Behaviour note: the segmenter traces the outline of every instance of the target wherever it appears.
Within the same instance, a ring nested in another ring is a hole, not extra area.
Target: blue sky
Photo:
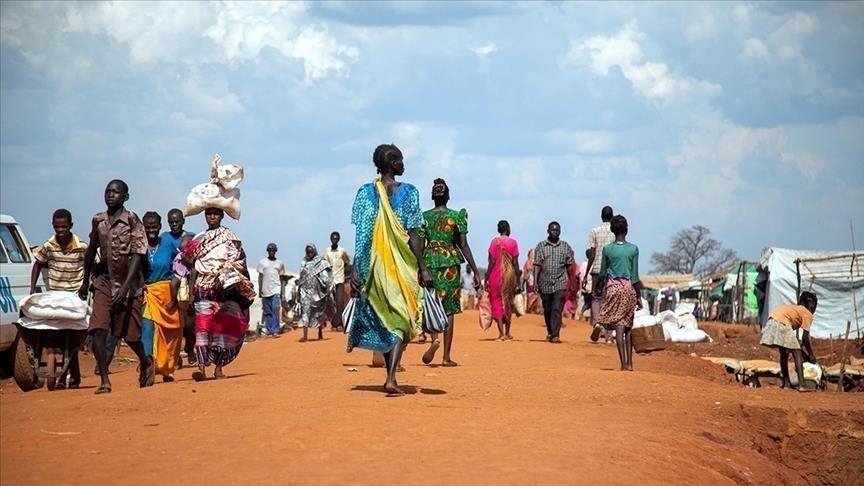
[[[468,208],[471,246],[482,256],[500,218],[509,219],[524,252],[544,237],[548,221],[561,221],[563,237],[580,249],[606,203],[629,218],[630,240],[639,245],[645,270],[652,252],[665,250],[674,232],[700,223],[743,258],[756,259],[764,246],[843,250],[851,248],[849,224],[852,220],[864,245],[864,27],[864,3],[695,3],[385,2],[255,3],[249,2],[63,3],[1,2],[0,11],[0,211],[18,218],[34,245],[50,236],[51,211],[61,206],[72,210],[78,233],[86,233],[91,215],[104,209],[101,195],[108,180],[119,177],[130,183],[130,208],[139,213],[182,206],[191,187],[206,180],[211,155],[245,166],[241,221],[226,221],[244,240],[251,262],[263,257],[267,241],[278,242],[282,260],[295,269],[308,241],[323,247],[331,230],[339,230],[349,251],[354,248],[350,209],[357,187],[375,176],[370,154],[378,143],[396,143],[406,155],[405,181],[418,185],[425,207],[434,177],[445,177],[451,188],[451,206]],[[203,216],[188,218],[187,229],[203,229]]]

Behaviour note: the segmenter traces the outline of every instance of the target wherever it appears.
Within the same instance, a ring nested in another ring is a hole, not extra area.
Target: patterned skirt
[[[452,315],[462,313],[461,304],[461,289],[460,266],[453,266],[451,267],[439,268],[434,270],[434,287],[443,305],[446,315]]]
[[[242,309],[238,303],[230,300],[222,302],[213,300],[200,299],[195,302],[196,353],[199,363],[206,365],[214,364],[218,366],[223,366],[228,364],[236,358],[242,348],[244,335],[248,329],[249,315],[248,309]]]
[[[631,327],[633,326],[635,308],[637,303],[635,290],[629,280],[623,279],[614,279],[609,281],[606,287],[606,296],[603,302],[598,319],[598,323],[607,329],[614,329],[618,326]]]
[[[769,318],[762,332],[760,343],[761,345],[771,347],[780,347],[788,349],[801,349],[800,344],[797,338],[797,333],[792,328],[773,319]]]

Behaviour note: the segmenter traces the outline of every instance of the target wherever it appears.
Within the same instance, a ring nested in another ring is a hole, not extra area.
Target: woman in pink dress
[[[512,302],[515,295],[520,291],[519,287],[521,271],[518,262],[519,251],[517,241],[510,237],[510,224],[505,220],[501,220],[497,227],[499,234],[490,244],[488,252],[488,262],[485,279],[486,290],[488,290],[492,317],[497,324],[499,333],[498,340],[509,340],[513,339],[510,333],[511,317],[514,311]]]

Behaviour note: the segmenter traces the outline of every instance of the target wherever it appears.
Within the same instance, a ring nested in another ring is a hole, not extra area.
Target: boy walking
[[[71,231],[73,226],[71,213],[66,209],[58,209],[52,215],[52,225],[55,234],[35,252],[35,261],[31,275],[30,294],[35,293],[37,279],[42,270],[47,268],[47,277],[46,286],[49,291],[77,292],[81,288],[84,277],[84,266],[87,244]],[[77,348],[71,353],[69,369],[66,374],[59,378],[55,389],[69,388],[79,388],[81,379]],[[61,360],[63,354],[54,349],[54,355],[59,354]]]
[[[139,359],[139,386],[144,387],[153,385],[155,375],[153,359],[145,354],[141,340],[144,281],[142,262],[147,250],[147,243],[142,222],[134,212],[128,210],[123,206],[129,197],[127,184],[121,180],[111,180],[105,189],[104,198],[107,210],[96,214],[93,219],[89,245],[85,255],[84,280],[79,290],[79,296],[85,300],[92,284],[93,298],[89,332],[93,338],[93,351],[101,377],[101,383],[95,394],[111,393],[111,385],[108,375],[108,362],[106,341],[109,332],[115,337],[124,339]],[[100,256],[100,262],[94,266],[97,249]]]

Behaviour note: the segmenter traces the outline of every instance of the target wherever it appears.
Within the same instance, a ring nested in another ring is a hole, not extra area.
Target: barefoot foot
[[[433,340],[430,346],[427,351],[423,354],[422,361],[425,364],[430,364],[434,359],[436,353],[440,345],[439,340]]]

